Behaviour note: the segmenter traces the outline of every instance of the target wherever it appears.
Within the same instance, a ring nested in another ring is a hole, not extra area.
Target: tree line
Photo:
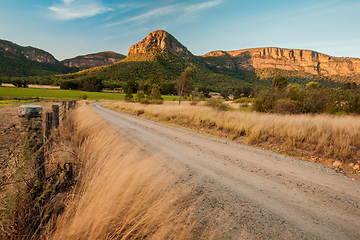
[[[255,95],[255,101],[253,106],[254,110],[261,112],[284,113],[296,114],[303,113],[329,113],[333,114],[340,113],[353,113],[360,114],[360,90],[355,82],[349,83],[344,83],[342,87],[334,88],[322,85],[314,81],[307,83],[305,87],[302,87],[298,84],[288,84],[288,79],[281,75],[278,75],[273,79],[271,88],[257,92]]]

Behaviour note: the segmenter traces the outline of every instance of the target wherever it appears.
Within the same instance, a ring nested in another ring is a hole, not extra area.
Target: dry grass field
[[[340,162],[341,166],[338,166],[340,171],[346,170],[351,173],[358,172],[358,166],[360,158],[360,116],[309,115],[291,115],[269,114],[254,112],[247,112],[234,110],[228,111],[221,111],[200,105],[192,106],[188,103],[184,103],[180,106],[172,102],[166,102],[162,105],[144,105],[136,103],[121,102],[104,104],[107,107],[139,116],[191,129],[199,132],[216,136],[241,143],[255,146],[288,155],[295,156],[315,162],[331,165],[336,161]]]
[[[210,226],[200,226],[201,219],[195,214],[191,189],[181,184],[154,156],[150,157],[121,136],[121,132],[116,132],[84,104],[69,116],[70,127],[61,127],[57,136],[61,136],[47,152],[50,165],[56,170],[56,163],[63,163],[71,161],[76,165],[76,184],[70,192],[63,192],[53,197],[53,201],[43,206],[44,213],[51,212],[51,219],[35,232],[41,231],[40,239],[209,239],[216,234],[217,229]],[[173,102],[167,102],[162,105],[143,105],[135,103],[113,102],[106,105],[111,108],[147,118],[190,129],[230,140],[305,158],[317,162],[331,164],[337,159],[342,163],[338,170],[346,170],[353,174],[358,173],[360,139],[359,138],[360,120],[358,116],[300,115],[286,115],[264,114],[254,112],[222,111],[200,105],[192,106],[188,103],[184,103],[180,106]],[[16,107],[1,107],[0,111],[1,149],[1,178],[9,182],[6,178],[17,176],[3,174],[9,170],[9,150],[19,148],[20,124]],[[26,224],[15,220],[26,219],[22,213],[16,212],[17,206],[13,204],[8,211],[10,199],[14,204],[18,195],[14,194],[9,198],[12,185],[0,187],[0,228],[7,234],[1,236],[20,236],[12,230],[11,221]],[[45,103],[44,108],[49,109],[52,103]]]
[[[68,198],[67,208],[63,214],[48,226],[47,238],[52,239],[181,239],[188,239],[194,237],[195,220],[190,219],[191,213],[191,205],[188,198],[188,192],[178,184],[175,184],[176,180],[154,158],[150,158],[120,137],[93,112],[86,106],[77,109],[77,113],[74,117],[74,128],[72,132],[72,141],[79,147],[78,158],[81,163],[82,168],[77,186],[73,193]]]
[[[14,181],[25,172],[31,177],[31,166],[23,165],[22,169],[17,169],[17,164],[10,164],[14,156],[8,157],[8,149],[20,149],[22,144],[19,140],[21,133],[20,124],[16,107],[6,107],[0,108],[2,137],[1,160],[2,173],[7,172],[11,175],[2,174],[2,177],[10,177],[6,182],[6,186],[0,186],[0,238],[43,239],[187,239],[199,238],[210,239],[211,234],[215,231],[207,231],[199,226],[199,222],[193,212],[192,198],[190,193],[191,189],[180,184],[178,179],[171,174],[155,157],[149,157],[124,139],[85,105],[84,105],[67,117],[71,124],[67,126],[63,124],[55,134],[55,140],[46,153],[47,157],[47,172],[56,171],[56,165],[71,162],[76,171],[75,184],[70,191],[57,193],[52,196],[52,200],[41,208],[42,215],[50,220],[41,219],[45,224],[38,226],[37,218],[28,219],[26,215],[31,213],[31,208],[26,207],[27,194],[22,189],[26,189],[26,180]],[[30,229],[34,235],[26,235],[25,229]],[[62,172],[59,179],[64,177]]]

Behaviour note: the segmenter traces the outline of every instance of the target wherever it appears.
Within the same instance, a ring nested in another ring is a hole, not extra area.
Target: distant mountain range
[[[103,66],[115,63],[124,59],[124,55],[113,52],[103,52],[86,55],[64,60],[60,62],[51,54],[43,50],[32,47],[24,47],[5,40],[0,40],[0,76],[15,77],[39,76],[58,74],[64,74],[77,72],[77,71],[94,67]]]
[[[61,61],[56,60],[51,54],[45,51],[31,47],[23,47],[7,41],[0,40],[0,76],[25,76],[48,75],[72,73],[76,76],[95,75],[106,77],[105,82],[113,84],[124,82],[130,79],[136,79],[141,82],[157,76],[163,80],[170,82],[177,78],[186,67],[190,66],[196,69],[194,79],[199,83],[207,85],[214,89],[222,87],[248,83],[258,85],[263,80],[270,80],[274,75],[281,74],[285,76],[292,82],[304,83],[314,80],[325,83],[347,82],[352,81],[360,83],[360,58],[340,58],[327,55],[310,50],[288,49],[273,47],[245,49],[234,51],[213,51],[201,56],[195,56],[173,36],[164,30],[157,30],[147,35],[144,39],[130,47],[127,56],[112,52],[103,52],[85,55]],[[75,74],[79,70],[85,70]]]
[[[65,66],[57,60],[49,53],[43,50],[32,47],[23,47],[8,41],[0,40],[0,76],[15,77],[38,76],[69,73],[78,71],[78,68],[69,68]]]
[[[105,52],[103,52],[85,55],[83,56],[78,56],[74,58],[61,61],[65,66],[70,67],[76,67],[82,70],[95,67],[108,65],[116,63],[124,59],[126,56],[121,54],[109,51]]]

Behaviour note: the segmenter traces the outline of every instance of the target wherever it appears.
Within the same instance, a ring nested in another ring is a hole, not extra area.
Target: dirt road
[[[197,212],[206,216],[220,226],[222,238],[227,239],[247,238],[252,239],[360,239],[360,182],[342,175],[328,168],[312,163],[294,159],[268,152],[183,130],[103,108],[98,104],[93,104],[89,106],[103,117],[120,133],[148,154],[158,156],[160,160],[176,174],[180,174],[182,181],[194,187],[193,194],[197,199]]]

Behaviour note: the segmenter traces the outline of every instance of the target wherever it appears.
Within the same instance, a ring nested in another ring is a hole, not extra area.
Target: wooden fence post
[[[47,141],[49,139],[52,127],[53,120],[53,116],[52,112],[46,112],[45,128],[45,136]]]
[[[58,128],[59,124],[59,106],[57,105],[52,105],[53,115],[53,127]]]
[[[33,186],[34,191],[32,195],[33,199],[40,196],[42,193],[46,176],[45,173],[45,159],[43,141],[42,120],[41,116],[34,117],[30,115],[26,115],[23,124],[23,126],[26,132],[25,137],[25,157],[33,156],[36,180]]]

